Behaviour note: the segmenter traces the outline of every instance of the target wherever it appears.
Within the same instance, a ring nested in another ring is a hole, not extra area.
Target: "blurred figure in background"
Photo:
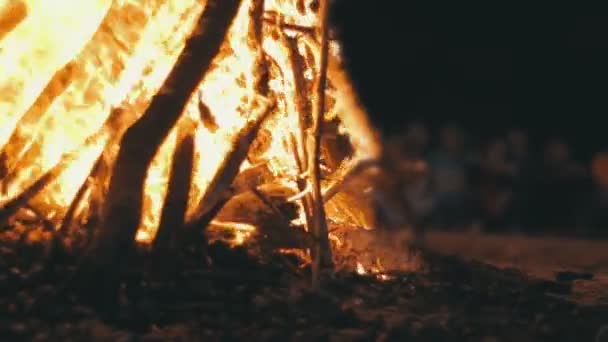
[[[430,141],[430,136],[427,126],[419,122],[414,122],[409,125],[405,135],[402,150],[404,165],[401,170],[405,180],[403,192],[408,206],[410,210],[411,220],[415,227],[421,228],[429,222],[434,205],[429,169],[426,161],[426,157]]]
[[[512,184],[515,174],[515,168],[507,159],[507,145],[503,138],[496,138],[488,144],[480,160],[479,194],[484,226],[489,229],[503,229],[510,224],[512,205]]]
[[[562,230],[562,232],[574,229],[581,207],[581,203],[584,203],[583,197],[585,193],[585,183],[587,174],[584,166],[573,159],[570,146],[560,139],[552,139],[547,142],[545,146],[542,171],[539,182],[541,198],[539,199],[540,213],[541,222],[545,228]]]
[[[507,160],[513,168],[512,186],[511,221],[511,225],[510,229],[516,231],[521,231],[526,227],[531,225],[531,210],[533,206],[531,202],[532,192],[534,185],[534,178],[536,163],[530,144],[528,134],[523,130],[517,128],[508,132],[506,137],[507,147]]]
[[[598,153],[593,158],[591,165],[592,176],[595,187],[585,216],[581,222],[580,228],[585,233],[591,234],[593,236],[608,237],[608,149]]]
[[[464,134],[461,128],[455,125],[451,124],[442,127],[440,132],[438,149],[429,156],[428,160],[430,171],[430,179],[435,198],[434,203],[435,207],[434,214],[435,222],[438,227],[445,228],[456,228],[465,226],[471,223],[471,201],[467,174],[469,166],[465,148]]]
[[[404,138],[404,143],[402,152],[404,155],[405,159],[412,161],[423,161],[426,157],[430,142],[430,134],[426,125],[420,122],[414,122],[408,125]]]

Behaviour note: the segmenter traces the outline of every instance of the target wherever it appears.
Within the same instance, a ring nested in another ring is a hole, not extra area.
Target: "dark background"
[[[608,146],[605,123],[608,106],[608,12],[602,7],[585,6],[571,2],[561,8],[553,4],[532,6],[524,3],[493,4],[444,4],[419,1],[379,0],[343,0],[334,2],[332,18],[344,48],[348,66],[364,103],[372,113],[375,123],[387,133],[396,133],[411,119],[422,119],[430,123],[453,121],[467,126],[472,134],[482,137],[499,133],[510,127],[518,126],[527,129],[535,140],[561,136],[574,145],[580,157],[587,158],[594,152]]]

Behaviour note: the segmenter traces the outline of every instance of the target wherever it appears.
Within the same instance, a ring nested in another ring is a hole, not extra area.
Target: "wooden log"
[[[138,121],[128,129],[122,138],[116,162],[113,168],[108,194],[104,204],[104,214],[102,220],[103,231],[96,240],[88,254],[87,261],[84,266],[90,273],[88,285],[92,282],[96,284],[84,292],[98,291],[100,285],[102,293],[95,293],[91,303],[110,310],[116,301],[119,282],[119,265],[124,264],[122,258],[128,257],[134,250],[135,236],[141,215],[144,181],[148,167],[160,146],[181,115],[189,98],[204,77],[227,35],[228,29],[235,17],[241,1],[237,0],[210,0],[199,18],[194,33],[187,41],[183,50],[163,85],[161,92],[154,96],[149,107]]]

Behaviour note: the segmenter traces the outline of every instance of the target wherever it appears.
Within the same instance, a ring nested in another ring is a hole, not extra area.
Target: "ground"
[[[308,291],[308,270],[294,268],[295,261],[280,255],[260,263],[241,249],[233,250],[217,243],[209,250],[214,266],[203,268],[194,263],[181,263],[171,280],[149,277],[140,272],[146,265],[134,263],[125,280],[126,287],[113,315],[104,315],[89,308],[68,292],[60,291],[74,268],[76,258],[57,258],[53,267],[47,266],[45,271],[27,273],[25,269],[39,259],[33,247],[23,248],[17,252],[3,241],[0,275],[0,341],[34,340],[41,341],[224,341],[229,340],[300,341],[594,341],[608,322],[608,299],[605,286],[608,267],[608,242],[574,241],[552,238],[531,238],[463,233],[430,233],[428,237],[429,252],[425,254],[426,266],[418,271],[387,274],[387,279],[341,272],[327,279],[320,294]]]
[[[581,302],[596,305],[608,305],[608,240],[588,240],[572,238],[539,236],[534,237],[519,235],[496,235],[466,232],[432,232],[427,237],[428,246],[434,251],[447,255],[455,255],[467,260],[476,260],[491,264],[500,268],[515,268],[534,278],[554,279],[557,272],[573,272],[593,274],[593,279],[576,281],[573,288],[577,302]]]

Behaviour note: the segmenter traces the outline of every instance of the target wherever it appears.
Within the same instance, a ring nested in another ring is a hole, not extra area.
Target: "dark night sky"
[[[414,2],[404,2],[397,0],[342,0],[335,8],[335,23],[340,30],[349,66],[365,103],[372,110],[378,124],[390,129],[413,118],[421,118],[431,122],[456,121],[471,127],[472,133],[483,134],[500,131],[510,126],[519,126],[527,129],[538,138],[555,135],[564,137],[585,154],[608,145],[604,115],[608,113],[608,12],[603,8],[584,8],[578,5],[560,8],[510,4],[508,8],[493,4],[450,5],[439,10],[427,1],[428,7],[424,8]]]

